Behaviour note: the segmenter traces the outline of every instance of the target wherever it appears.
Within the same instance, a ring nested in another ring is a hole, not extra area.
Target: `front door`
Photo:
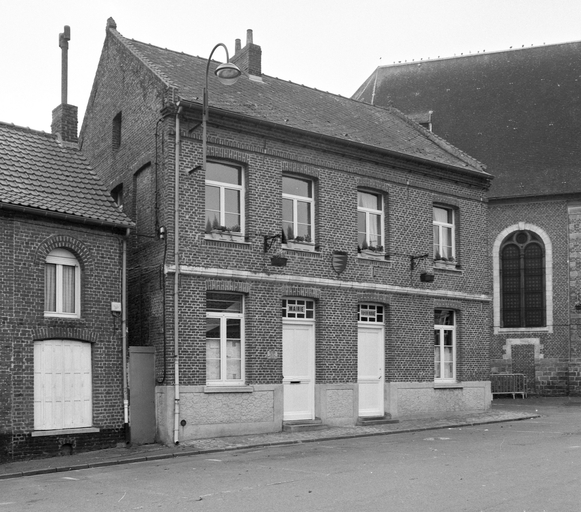
[[[314,359],[315,349],[314,323],[306,322],[296,322],[285,320],[283,324],[283,399],[284,403],[283,410],[283,417],[285,421],[293,420],[314,419],[314,398],[315,370]]]
[[[361,325],[358,326],[358,376],[359,398],[359,416],[364,417],[384,416],[384,331],[383,326]]]

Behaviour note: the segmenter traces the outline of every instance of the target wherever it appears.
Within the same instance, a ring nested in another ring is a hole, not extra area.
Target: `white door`
[[[285,321],[283,325],[283,419],[287,421],[291,420],[314,419],[314,390],[315,371],[314,358],[315,352],[314,323],[291,322]]]
[[[359,416],[364,417],[384,416],[384,331],[383,326],[365,326],[359,325],[358,330],[358,376],[359,398]]]

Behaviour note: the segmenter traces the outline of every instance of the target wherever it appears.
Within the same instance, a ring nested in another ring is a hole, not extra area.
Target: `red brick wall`
[[[302,135],[239,124],[213,116],[209,128],[209,157],[238,163],[245,169],[246,243],[238,245],[204,238],[204,177],[200,170],[189,172],[201,163],[200,112],[187,111],[181,116],[180,187],[180,262],[186,266],[180,280],[180,382],[184,385],[205,385],[205,290],[220,278],[219,271],[249,272],[249,279],[229,278],[224,282],[246,284],[246,376],[248,383],[280,383],[282,335],[280,304],[282,296],[306,285],[317,304],[317,381],[321,383],[352,382],[356,379],[357,304],[366,291],[353,288],[357,283],[369,283],[369,293],[375,284],[409,289],[407,293],[380,291],[375,300],[387,304],[386,339],[387,381],[433,381],[433,310],[444,298],[458,294],[451,304],[459,313],[459,378],[488,380],[489,300],[462,300],[462,294],[484,296],[490,293],[490,270],[487,264],[487,207],[481,182],[466,180],[430,165],[410,162],[309,138]],[[172,93],[153,74],[139,67],[135,58],[109,36],[97,74],[98,86],[91,97],[81,137],[84,151],[110,188],[123,180],[128,204],[141,204],[142,198],[135,196],[135,173],[150,161],[159,207],[155,222],[167,228],[167,241],[147,238],[132,243],[130,281],[133,312],[130,323],[130,343],[156,345],[156,374],[162,379],[165,338],[166,386],[173,383],[173,270],[164,274],[164,264],[173,265],[173,239],[175,116],[161,119]],[[278,240],[268,255],[263,252],[264,236],[278,234],[281,228],[281,175],[288,172],[313,178],[316,186],[316,253],[287,252],[287,267],[271,267],[270,256],[281,248]],[[358,186],[383,192],[386,202],[386,226],[388,261],[371,262],[357,257],[356,191]],[[417,267],[412,270],[410,257],[432,253],[432,203],[445,203],[458,210],[458,271],[434,270],[431,258],[417,260]],[[109,141],[111,121],[118,111],[123,111],[123,132],[121,148],[113,150]],[[332,251],[348,251],[348,268],[339,276],[331,267]],[[165,297],[165,322],[151,315]],[[420,283],[419,272],[435,272],[434,283]],[[199,276],[199,269],[221,269],[209,277]],[[284,285],[270,278],[279,275],[291,276]],[[128,205],[127,213],[135,219],[137,208]],[[146,187],[143,198],[153,196]],[[418,294],[430,290],[434,295]]]
[[[100,433],[67,436],[76,450],[108,446],[122,439],[123,422],[121,337],[120,320],[114,320],[111,314],[111,302],[121,302],[121,237],[110,230],[45,219],[40,220],[32,216],[0,212],[0,238],[4,252],[0,268],[1,300],[0,327],[2,331],[0,357],[0,436],[4,436],[4,444],[0,450],[0,458],[11,459],[57,454],[64,436],[31,437],[30,432],[34,429],[33,404],[34,363],[33,350],[35,340],[54,338],[71,338],[92,343],[93,385],[93,425],[101,429]],[[44,318],[44,262],[46,256],[52,249],[63,247],[76,255],[81,265],[81,317],[77,319]]]

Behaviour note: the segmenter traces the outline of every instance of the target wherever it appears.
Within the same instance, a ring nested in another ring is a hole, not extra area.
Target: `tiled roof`
[[[70,144],[58,142],[54,135],[0,122],[0,203],[36,209],[42,212],[53,212],[109,225],[132,226],[131,220],[119,210],[80,151]]]
[[[353,97],[364,101],[392,105],[409,114],[432,111],[433,131],[485,163],[488,171],[495,177],[490,190],[490,197],[519,197],[581,192],[579,177],[581,153],[581,42],[522,48],[500,52],[465,55],[460,57],[379,67]]]
[[[233,86],[223,86],[210,70],[209,101],[210,107],[221,109],[264,121],[322,136],[327,136],[458,168],[487,175],[482,164],[437,137],[430,134],[395,109],[375,107],[354,100],[264,75],[258,81],[243,77]],[[112,28],[111,33],[164,82],[175,89],[182,100],[201,104],[207,63],[206,59],[172,51],[125,38]],[[211,69],[218,65],[213,61]]]

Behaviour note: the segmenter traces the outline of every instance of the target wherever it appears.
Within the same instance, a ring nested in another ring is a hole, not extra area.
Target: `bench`
[[[527,385],[526,376],[523,374],[493,374],[491,377],[491,390],[493,395],[498,394],[512,394],[513,400],[517,394],[522,395],[522,398],[526,398],[527,392]]]

